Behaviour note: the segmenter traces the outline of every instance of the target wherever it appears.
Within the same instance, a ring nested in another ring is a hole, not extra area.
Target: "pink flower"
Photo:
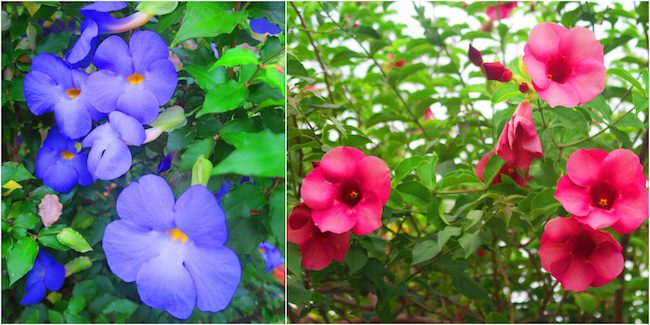
[[[572,217],[566,218],[558,217],[548,221],[545,226],[538,253],[543,268],[559,281],[565,290],[574,291],[583,291],[590,286],[595,287],[604,285],[617,277],[623,269],[624,263],[622,248],[612,237],[608,232],[593,229],[577,221]]]
[[[558,106],[573,107],[590,101],[603,91],[606,74],[604,63],[603,47],[590,30],[582,27],[575,27],[569,30],[559,24],[551,23],[542,23],[535,26],[530,32],[528,42],[524,48],[523,62],[537,92],[552,107]]]
[[[512,72],[500,62],[494,62],[490,63],[483,63],[483,69],[485,73],[488,80],[495,80],[501,82],[510,82],[512,79]]]
[[[328,151],[322,158],[319,165],[306,176],[301,187],[301,195],[306,205],[311,208],[314,222],[321,231],[329,231],[340,234],[351,230],[356,235],[365,235],[375,230],[381,226],[382,207],[386,204],[390,195],[390,170],[382,160],[373,156],[367,156],[359,150],[351,147],[341,146]]]
[[[424,113],[424,120],[429,120],[433,119],[433,114],[430,107],[426,109]]]
[[[44,226],[48,227],[56,222],[60,217],[62,213],[63,206],[60,202],[58,196],[53,194],[46,194],[42,199],[38,207],[40,216]]]
[[[614,231],[624,234],[634,231],[648,218],[648,192],[644,173],[638,157],[632,151],[625,149],[618,149],[608,153],[598,149],[581,149],[576,151],[569,157],[566,167],[567,174],[558,181],[555,197],[569,213],[575,215],[576,220],[586,224],[596,229],[612,226]]]
[[[501,168],[496,176],[495,176],[490,185],[494,185],[498,184],[502,182],[501,175],[506,175],[510,177],[514,181],[521,186],[526,186],[527,180],[531,178],[528,174],[528,169],[522,170],[517,169],[514,163],[510,162],[506,162]],[[493,149],[484,156],[479,162],[476,167],[475,172],[477,176],[481,181],[485,182],[484,175],[484,170],[490,157],[497,151]],[[524,177],[520,175],[520,171],[524,173]]]
[[[495,5],[497,6],[489,6],[484,9],[490,20],[498,20],[508,18],[511,14],[512,10],[517,6],[517,2],[515,1],[513,2],[507,2],[500,4]]]
[[[349,239],[349,232],[341,234],[336,234],[329,232],[321,232],[314,224],[312,217],[312,210],[304,203],[300,203],[294,207],[288,218],[288,225],[287,236],[289,242],[297,244],[302,254],[302,264],[305,269],[312,270],[320,270],[326,267],[334,260],[342,262],[350,246]]]
[[[522,170],[527,170],[533,159],[543,157],[542,147],[532,117],[532,109],[529,101],[522,101],[515,111],[510,121],[506,123],[502,132],[499,138],[496,150],[496,154],[504,160],[512,163],[518,168]]]

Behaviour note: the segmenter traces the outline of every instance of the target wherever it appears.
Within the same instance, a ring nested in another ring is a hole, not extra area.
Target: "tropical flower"
[[[603,47],[590,30],[582,27],[575,27],[569,30],[559,24],[551,23],[542,23],[535,26],[530,32],[528,42],[524,48],[523,62],[525,63],[526,70],[531,77],[533,86],[541,98],[548,102],[551,107],[559,106],[574,107],[590,101],[603,91],[606,74]]]
[[[350,238],[349,232],[338,234],[330,232],[323,232],[317,227],[316,227],[312,218],[312,211],[304,202],[295,206],[288,217],[288,223],[287,238],[288,242],[297,244],[302,255],[301,263],[306,270],[321,270],[328,266],[334,260],[342,262],[350,246],[349,240]]]
[[[224,213],[213,194],[204,185],[193,185],[176,200],[171,189],[162,177],[152,175],[146,175],[124,189],[117,198],[116,208],[119,219],[106,226],[103,239],[103,248],[111,271],[126,283],[135,281],[140,298],[146,305],[167,311],[176,318],[185,319],[191,315],[196,304],[201,311],[216,312],[222,310],[228,306],[240,281],[241,267],[237,255],[224,245],[229,237]]]
[[[61,134],[55,125],[49,132],[42,146],[37,154],[36,159],[35,173],[37,178],[42,179],[44,184],[59,192],[67,193],[77,184],[84,186],[90,185],[94,182],[94,178],[88,170],[87,164],[88,154],[82,152],[79,142],[70,139]]]
[[[626,149],[618,149],[608,153],[598,149],[581,149],[574,152],[567,161],[566,169],[567,174],[558,181],[555,197],[561,203],[565,210],[574,215],[576,220],[597,229],[612,226],[614,231],[625,234],[636,230],[648,217],[648,192],[643,167],[634,152]]]
[[[250,20],[250,27],[252,32],[259,34],[267,34],[274,35],[279,34],[282,32],[281,28],[271,23],[265,18],[256,18]]]
[[[109,114],[107,122],[95,128],[82,142],[83,147],[87,147],[91,148],[88,156],[88,169],[96,178],[104,180],[112,180],[125,174],[131,166],[132,158],[128,145],[133,145],[138,146],[142,144],[145,138],[145,134],[143,126],[135,119],[123,113],[115,111]]]
[[[173,152],[168,154],[159,162],[158,167],[158,173],[160,174],[170,169],[171,168],[171,164],[174,156],[174,153]]]
[[[499,20],[507,18],[511,15],[513,9],[517,7],[517,2],[515,1],[511,2],[507,2],[501,1],[501,3],[494,6],[488,6],[484,9],[490,20]]]
[[[532,109],[529,101],[522,101],[515,111],[510,121],[506,123],[502,132],[499,138],[496,150],[496,154],[504,160],[513,163],[515,167],[521,170],[528,169],[533,159],[543,157],[543,153],[541,143],[532,118]]]
[[[55,118],[61,132],[70,138],[76,139],[84,136],[92,129],[92,119],[100,119],[104,116],[96,111],[90,103],[90,93],[86,88],[87,73],[70,68],[64,61],[50,53],[41,53],[34,57],[31,67],[31,71],[27,74],[23,85],[26,102],[31,112],[38,116],[50,112],[54,112]]]
[[[143,124],[147,124],[153,122],[159,114],[159,107],[168,102],[172,97],[177,84],[177,74],[173,64],[168,58],[169,51],[167,46],[159,35],[150,31],[137,31],[132,36],[128,45],[118,36],[110,36],[100,44],[93,59],[93,63],[99,70],[88,78],[87,87],[92,96],[93,106],[100,112],[108,113],[117,110],[133,117]]]
[[[565,218],[559,217],[549,220],[545,225],[538,253],[543,268],[559,281],[565,290],[574,291],[583,291],[590,286],[595,287],[605,285],[618,276],[623,269],[624,263],[621,247],[608,232],[593,229],[587,225],[580,223],[574,217]]]
[[[20,302],[21,305],[29,305],[39,303],[46,295],[46,288],[52,291],[56,291],[62,288],[66,272],[64,266],[58,263],[51,255],[44,251],[40,250],[35,260],[32,268],[27,275],[26,284],[26,293],[23,297]]]
[[[286,268],[284,264],[281,265],[273,269],[272,276],[276,279],[284,285],[285,285],[286,279]]]
[[[368,234],[381,226],[382,208],[388,200],[390,193],[390,171],[385,163],[379,158],[372,156],[367,156],[358,149],[342,146],[328,151],[322,158],[320,164],[305,177],[301,189],[301,194],[305,204],[311,208],[314,222],[319,229],[324,232],[329,231],[340,234],[351,230],[356,235]]]
[[[80,13],[87,18],[81,23],[81,32],[80,36],[70,50],[66,55],[66,61],[71,64],[74,68],[84,68],[89,65],[95,52],[99,40],[100,34],[125,32],[141,26],[148,22],[152,16],[142,12],[137,12],[129,16],[122,18],[114,18],[109,12],[123,9],[127,6],[126,2],[96,2],[80,9]]]
[[[506,161],[500,169],[497,174],[493,179],[490,185],[494,185],[498,184],[502,182],[502,175],[506,175],[514,181],[521,186],[525,186],[530,177],[528,173],[528,168],[522,170],[518,169],[515,163]],[[479,162],[476,167],[475,172],[477,176],[481,181],[485,182],[484,175],[484,170],[490,158],[496,151],[496,149],[493,149],[484,156]],[[524,176],[521,175],[523,172]]]
[[[264,259],[266,264],[266,268],[265,272],[267,273],[283,264],[284,263],[284,259],[280,250],[264,240],[258,247],[259,252],[261,253]]]

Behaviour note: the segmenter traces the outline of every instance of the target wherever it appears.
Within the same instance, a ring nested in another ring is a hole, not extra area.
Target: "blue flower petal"
[[[87,154],[76,154],[72,161],[71,160],[73,168],[76,170],[78,177],[78,183],[83,186],[88,186],[92,184],[95,180],[93,176],[89,171],[87,165],[87,158],[88,160]]]
[[[119,217],[124,220],[128,220],[144,228],[164,231],[175,228],[174,219],[174,196],[172,190],[164,179],[155,175],[146,175],[141,177],[138,181],[132,183],[122,191],[118,197],[116,205],[117,212]]]
[[[92,62],[99,70],[108,70],[114,72],[114,73],[123,77],[127,77],[134,72],[129,47],[123,39],[116,34],[105,39],[98,47]]]
[[[43,179],[43,183],[58,192],[67,193],[71,191],[73,187],[77,184],[78,179],[78,175],[76,171],[71,164],[67,164],[59,160],[54,166],[50,167],[44,175]]]
[[[66,53],[65,60],[70,64],[72,68],[86,68],[91,62],[99,41],[100,32],[97,23],[92,19],[85,19],[81,26],[81,34],[71,49]]]
[[[127,90],[119,98],[117,102],[117,109],[122,112],[133,117],[143,124],[148,124],[154,121],[159,114],[159,106],[155,95],[150,91],[144,88],[140,87],[127,86]]]
[[[95,11],[100,12],[109,12],[123,9],[127,6],[127,2],[117,1],[99,1],[91,4],[87,5],[80,9],[80,13],[83,15],[93,14]]]
[[[78,99],[64,100],[55,105],[54,111],[55,113],[55,118],[60,129],[63,134],[72,139],[80,138],[88,134],[92,127],[92,120],[85,103]]]
[[[55,165],[58,159],[60,159],[60,152],[45,146],[43,146],[37,154],[36,159],[35,174],[37,178],[42,179],[49,168]]]
[[[281,28],[277,26],[272,24],[265,18],[250,19],[250,27],[253,32],[260,34],[264,34],[268,33],[272,35],[278,34],[282,32]]]
[[[238,257],[228,247],[221,247],[209,248],[196,246],[192,244],[187,250],[185,258],[185,266],[192,278],[196,288],[198,308],[202,311],[211,312],[217,312],[226,308],[229,304],[241,279],[241,267]]]
[[[159,174],[170,169],[171,165],[174,155],[174,153],[169,153],[161,160],[158,166],[158,172]]]
[[[280,250],[264,240],[258,247],[266,263],[266,271],[267,273],[284,263],[284,259]]]
[[[221,208],[217,203],[215,196],[203,185],[194,185],[182,194],[175,204],[175,220],[176,226],[199,246],[212,247],[218,247],[223,245],[228,239],[228,235],[225,214]]]
[[[126,144],[114,134],[110,141],[98,141],[90,145],[91,149],[88,156],[88,168],[91,174],[95,177],[102,180],[111,180],[119,177],[125,174],[131,166],[132,160],[132,155]],[[88,135],[92,135],[93,131]],[[86,143],[85,138],[83,143]],[[109,128],[111,126],[106,124]]]
[[[65,269],[63,265],[59,263],[49,254],[43,251],[39,252],[39,257],[41,261],[45,268],[45,274],[43,279],[43,283],[45,284],[46,288],[52,291],[58,291],[62,286],[64,281],[65,275]]]
[[[149,66],[155,62],[164,59],[168,59],[169,55],[169,48],[163,40],[157,33],[150,31],[137,31],[132,36],[129,42],[129,46],[131,57],[133,61],[133,65],[134,71],[142,74],[149,69]]]
[[[159,60],[150,65],[148,71],[144,73],[144,80],[142,84],[144,88],[151,92],[155,95],[158,105],[161,106],[165,105],[172,97],[176,88],[178,81],[177,73],[173,64],[170,60],[165,59],[163,60]]]
[[[105,113],[109,113],[116,110],[118,100],[125,88],[127,84],[124,79],[120,77],[110,70],[101,70],[92,74],[88,79],[84,90],[90,97],[91,104],[98,112]]]
[[[26,305],[37,304],[45,298],[46,294],[46,290],[45,286],[43,282],[37,282],[33,286],[26,288],[26,293],[23,297],[20,302],[21,305]]]
[[[145,131],[142,125],[137,120],[132,117],[121,112],[116,111],[109,114],[109,122],[112,128],[117,132],[121,139],[127,141],[131,145],[140,146],[144,141],[146,137]]]

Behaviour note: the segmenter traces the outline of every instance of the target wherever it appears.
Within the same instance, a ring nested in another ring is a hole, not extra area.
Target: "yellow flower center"
[[[126,78],[130,84],[136,85],[141,83],[144,81],[144,77],[143,75],[136,72]]]
[[[177,240],[184,244],[187,242],[188,238],[189,237],[178,228],[174,228],[166,231],[174,241],[178,241]]]
[[[70,151],[64,151],[60,153],[61,157],[66,160],[70,160],[74,158],[76,156]]]
[[[356,191],[354,190],[350,192],[349,195],[351,199],[357,199],[359,197],[359,193]]]
[[[264,247],[259,247],[258,250],[260,253],[264,254],[266,251]]]
[[[66,94],[67,94],[69,98],[74,99],[79,96],[80,92],[80,89],[78,88],[70,88],[66,90]]]
[[[598,205],[602,208],[604,208],[608,206],[608,202],[609,203],[607,198],[600,198],[598,202]]]

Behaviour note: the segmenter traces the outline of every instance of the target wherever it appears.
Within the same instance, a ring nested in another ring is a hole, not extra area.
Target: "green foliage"
[[[113,274],[107,264],[102,247],[102,238],[106,225],[118,218],[115,207],[117,197],[125,187],[145,174],[158,174],[158,164],[168,153],[173,155],[172,168],[159,174],[166,179],[177,198],[194,183],[205,184],[215,195],[226,181],[233,185],[221,201],[227,217],[229,239],[226,245],[236,252],[242,266],[242,280],[230,305],[219,313],[195,311],[186,323],[256,322],[284,323],[284,286],[265,270],[265,263],[256,246],[263,240],[284,250],[284,220],[285,212],[283,184],[284,168],[284,90],[264,72],[282,70],[284,65],[284,33],[255,40],[249,26],[249,19],[264,17],[283,27],[284,5],[258,2],[150,2],[132,3],[113,15],[123,17],[142,10],[155,16],[140,29],[156,31],[170,46],[171,58],[177,61],[178,85],[172,100],[161,108],[161,118],[151,125],[164,131],[160,137],[141,147],[130,147],[133,158],[132,167],[126,175],[112,181],[98,181],[87,187],[77,186],[68,194],[57,193],[34,177],[36,155],[48,130],[55,122],[51,113],[36,117],[27,108],[23,92],[23,82],[35,54],[48,51],[62,58],[78,37],[82,17],[78,10],[88,3],[62,2],[2,3],[2,144],[2,246],[2,322],[131,323],[173,323],[180,322],[164,311],[150,308],[140,301],[135,282],[126,283]],[[25,306],[18,304],[25,293],[25,274],[31,269],[38,250],[45,250],[66,267],[66,277],[61,291],[50,293],[40,304]],[[62,216],[52,225],[44,228],[38,214],[38,206],[45,194],[56,194],[63,205]],[[43,22],[56,19],[73,24],[76,30],[46,34]],[[211,45],[230,63],[211,69],[218,62]],[[222,91],[234,85],[238,96]],[[242,176],[252,176],[254,181],[240,183]],[[130,32],[117,35],[128,40]],[[211,172],[217,165],[218,175]],[[220,99],[228,99],[226,106]]]
[[[595,2],[519,2],[512,18],[493,22],[491,31],[480,29],[487,24],[486,7],[496,2],[439,2],[423,3],[381,2],[289,2],[288,37],[288,204],[298,204],[302,180],[327,151],[336,146],[351,146],[383,159],[392,170],[391,196],[383,212],[381,228],[367,236],[351,236],[351,247],[343,263],[334,262],[322,271],[305,271],[297,261],[302,257],[295,244],[288,247],[288,292],[293,322],[397,321],[402,322],[646,322],[648,318],[648,222],[629,235],[612,234],[627,250],[624,278],[579,294],[565,293],[557,281],[541,268],[537,252],[544,224],[550,218],[568,215],[553,196],[569,155],[579,148],[630,149],[639,154],[647,169],[648,92],[648,27],[647,2],[602,4]],[[604,46],[608,76],[603,93],[590,102],[572,109],[561,107],[551,108],[532,94],[522,95],[515,83],[486,82],[479,68],[470,63],[466,53],[470,42],[483,53],[485,62],[500,61],[512,71],[516,81],[528,80],[531,92],[535,90],[518,64],[531,27],[545,21],[590,28]],[[489,186],[505,162],[495,155],[486,163],[484,183],[473,172],[479,160],[495,147],[500,134],[518,104],[530,95],[534,118],[545,156],[533,162],[526,188],[502,174],[500,184]],[[427,108],[434,114],[430,120],[424,116]],[[614,301],[619,294],[622,304]]]

